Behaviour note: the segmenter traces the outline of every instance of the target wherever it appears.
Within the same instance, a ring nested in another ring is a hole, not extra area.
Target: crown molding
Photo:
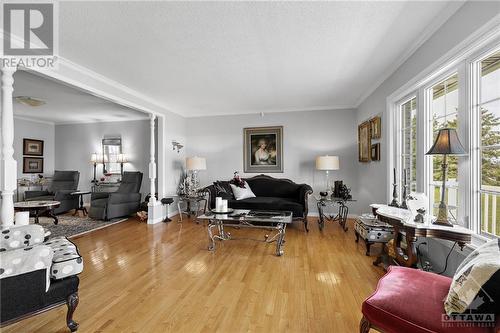
[[[33,122],[42,124],[51,125],[56,125],[56,123],[51,121],[42,120],[34,118],[27,116],[18,115],[14,114],[14,119],[16,119]]]
[[[275,109],[253,110],[249,110],[243,111],[239,113],[225,112],[206,114],[195,113],[186,115],[183,115],[183,117],[188,118],[212,117],[223,116],[240,116],[249,115],[270,114],[292,112],[304,112],[325,111],[348,110],[354,110],[356,107],[353,105],[331,105],[327,106],[318,106],[306,108],[293,108]]]
[[[86,124],[107,123],[115,123],[113,122],[120,123],[124,122],[141,121],[146,121],[150,122],[148,117],[142,117],[144,118],[138,117],[130,117],[130,118],[119,120],[112,119],[106,120],[92,121],[94,120],[82,121],[72,121],[54,122],[55,126],[64,125],[73,125]]]
[[[431,24],[426,27],[420,36],[407,51],[402,54],[388,69],[383,76],[382,76],[362,94],[355,104],[355,108],[358,108],[370,95],[374,93],[377,88],[398,70],[400,66],[404,64],[419,48],[447,22],[449,18],[453,15],[464,5],[466,1],[452,1],[447,6],[432,22]]]

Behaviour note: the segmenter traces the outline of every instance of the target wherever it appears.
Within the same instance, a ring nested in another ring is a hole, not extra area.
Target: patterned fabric
[[[44,240],[45,236],[45,232],[42,226],[33,224],[28,225],[14,226],[1,227],[0,248],[0,252],[23,248],[37,244],[41,244]]]
[[[42,269],[46,269],[46,292],[50,285],[50,268],[52,264],[53,256],[53,251],[49,246],[43,245],[36,245],[7,251],[0,253],[0,279],[19,275],[33,271]]]
[[[50,272],[51,279],[61,279],[81,273],[83,270],[83,260],[78,251],[77,247],[70,241],[64,237],[57,237],[45,242],[44,245],[48,246],[52,249],[53,253],[52,266]]]
[[[474,313],[500,313],[500,239],[490,241],[474,250],[460,265],[455,274],[447,297],[444,304],[446,313],[448,314],[469,312]]]

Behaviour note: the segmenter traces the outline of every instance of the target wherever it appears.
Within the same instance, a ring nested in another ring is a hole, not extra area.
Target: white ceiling
[[[355,106],[381,83],[421,42],[453,13],[463,3],[439,1],[416,1],[262,2],[105,2],[81,1],[60,3],[60,52],[62,56],[146,95],[171,111],[187,116],[302,110],[329,109]]]
[[[14,91],[13,96],[27,96],[43,100],[46,104],[36,107],[27,106],[19,103],[13,99],[14,116],[24,118],[57,124],[70,123],[84,123],[114,121],[124,121],[142,119],[147,119],[147,114],[116,104],[65,85],[24,71],[17,71],[14,75]]]

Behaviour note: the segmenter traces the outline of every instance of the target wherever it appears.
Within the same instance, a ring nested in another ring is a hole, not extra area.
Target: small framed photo
[[[380,143],[376,143],[371,145],[371,160],[374,161],[380,161]]]
[[[23,160],[23,173],[43,173],[43,167],[44,169],[43,162],[43,158],[33,157],[24,157]]]
[[[43,140],[30,139],[24,138],[23,141],[23,155],[38,156],[43,156],[44,142]]]
[[[379,116],[373,117],[375,118],[370,119],[370,126],[371,138],[374,139],[380,139],[381,137],[381,117]]]

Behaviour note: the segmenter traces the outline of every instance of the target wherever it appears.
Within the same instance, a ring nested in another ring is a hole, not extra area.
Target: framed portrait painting
[[[278,173],[283,172],[283,126],[276,126],[274,127],[266,127],[244,128],[244,173]]]
[[[370,123],[371,122],[367,121],[358,126],[358,158],[360,162],[370,162],[371,144]]]
[[[44,169],[43,162],[43,158],[33,157],[24,157],[23,160],[23,173],[43,173],[43,167]]]
[[[23,141],[23,155],[38,156],[43,156],[44,141],[42,140],[30,139],[24,138]]]

